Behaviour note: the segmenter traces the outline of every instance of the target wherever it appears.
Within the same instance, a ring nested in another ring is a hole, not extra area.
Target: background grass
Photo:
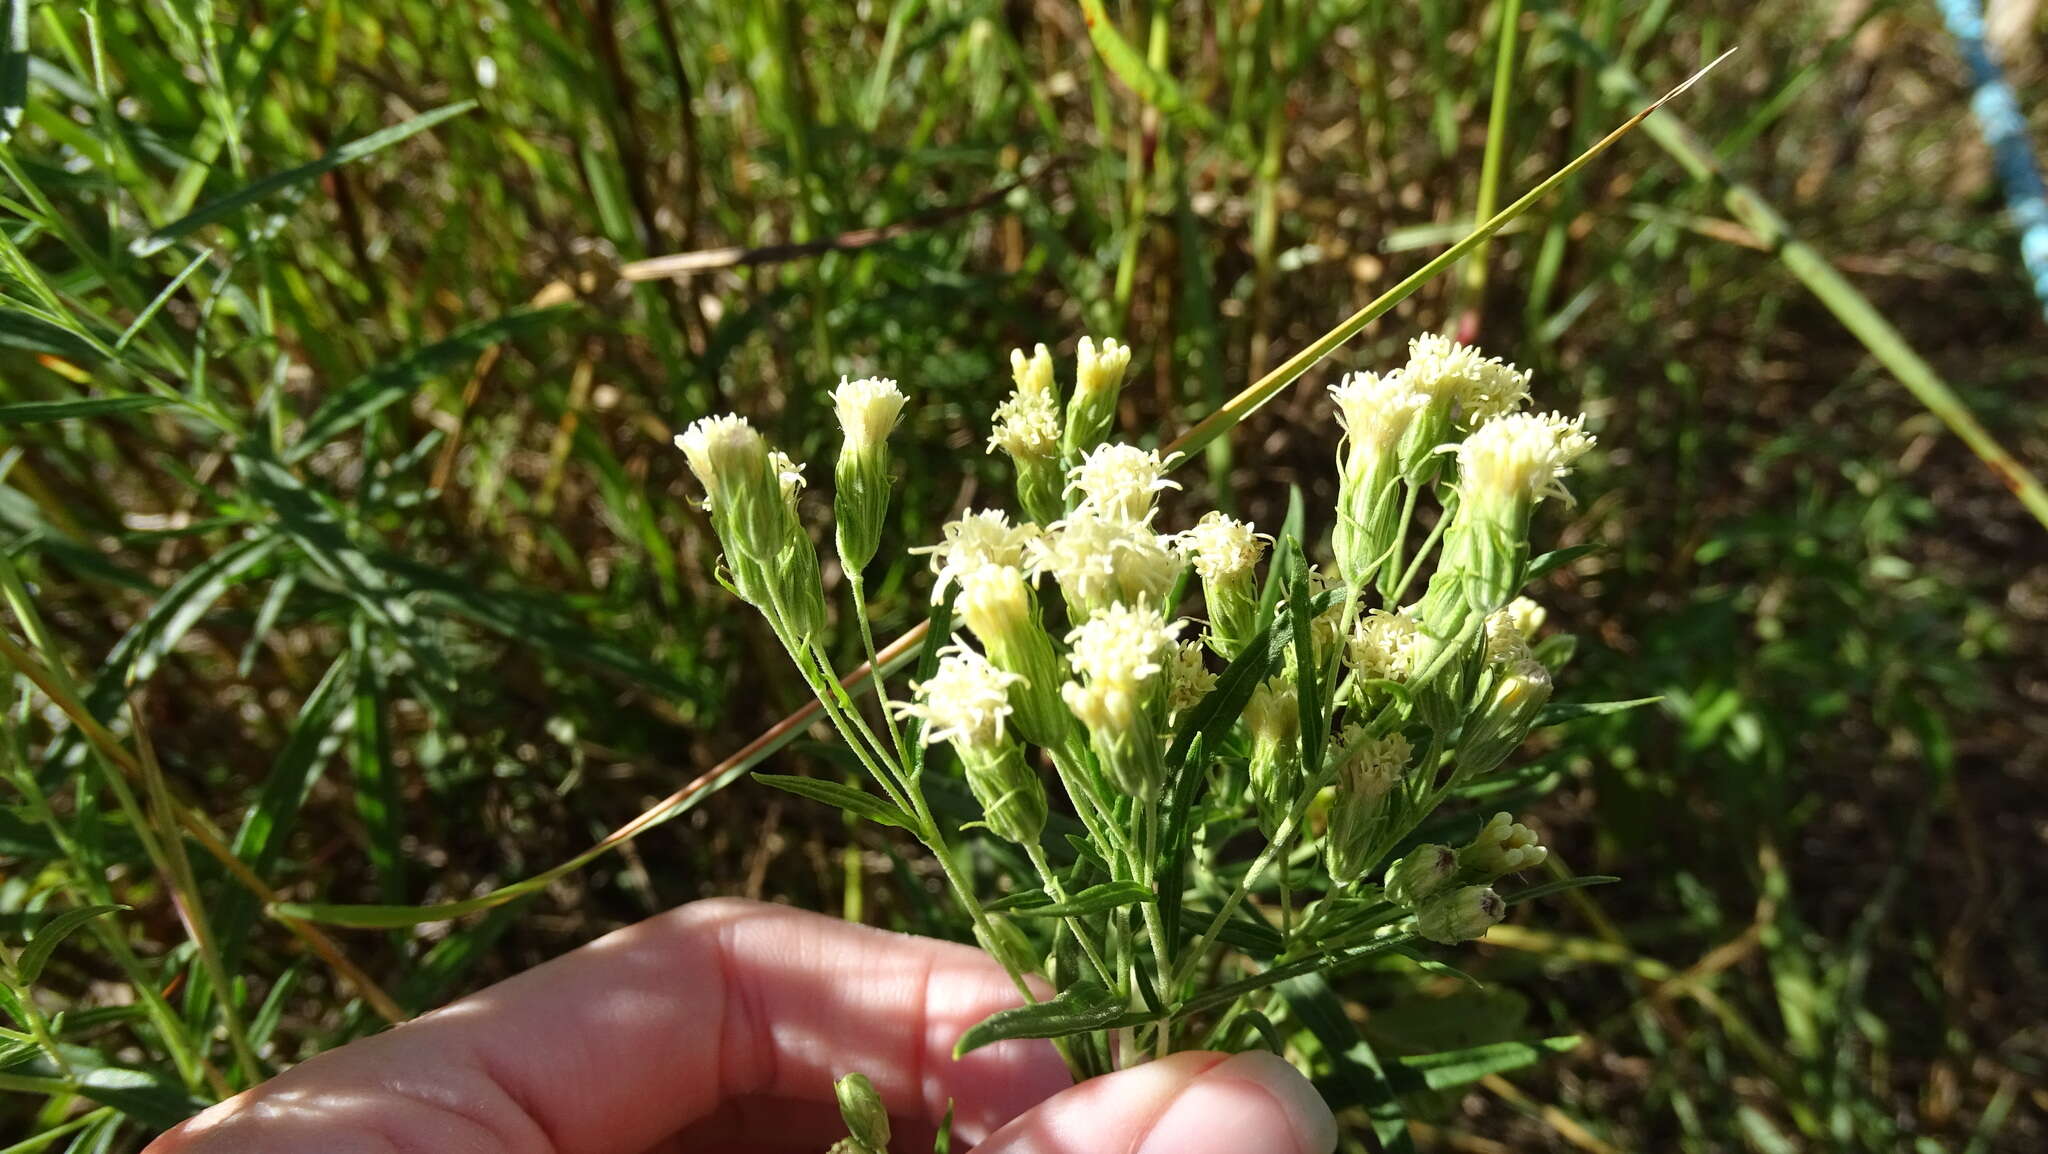
[[[1084,10],[1051,1],[365,0],[344,5],[16,4],[26,32],[21,125],[2,148],[0,521],[18,667],[43,673],[42,693],[15,681],[0,824],[0,939],[17,946],[60,909],[123,902],[57,947],[35,996],[72,1069],[0,1041],[0,1127],[43,1149],[129,1150],[166,1117],[380,1024],[377,1001],[337,977],[336,950],[398,1009],[415,1012],[671,904],[719,892],[775,897],[909,929],[933,925],[922,864],[882,832],[746,784],[486,915],[308,943],[206,850],[212,838],[276,897],[405,906],[467,898],[564,862],[723,758],[798,704],[799,687],[708,573],[709,535],[667,435],[701,413],[735,408],[812,461],[834,442],[823,392],[843,374],[892,374],[913,394],[887,560],[1001,488],[981,445],[1012,345],[1115,333],[1137,348],[1123,426],[1163,441],[1462,234],[1482,200],[1490,115],[1506,199],[1625,117],[1587,46],[1667,85],[1732,44],[1743,50],[1675,110],[1866,294],[2022,462],[2048,463],[2047,350],[1936,13],[1922,3],[1425,3],[1329,0],[1107,5],[1102,17],[1165,84],[1137,93],[1091,45]],[[1551,530],[1601,549],[1548,579],[1541,598],[1583,641],[1564,694],[1580,701],[1665,694],[1660,708],[1581,722],[1539,753],[1561,786],[1537,820],[1569,868],[1627,878],[1518,917],[1467,956],[1484,989],[1392,968],[1349,982],[1369,1036],[1389,1048],[1580,1032],[1574,1053],[1416,1109],[1418,1144],[1433,1149],[2038,1149],[2048,1134],[2048,977],[2036,918],[2048,752],[2048,539],[1997,480],[1691,175],[1639,133],[1492,244],[1485,263],[1433,284],[1335,358],[1341,367],[1384,367],[1416,331],[1450,329],[1536,369],[1540,403],[1589,411],[1604,448]],[[1277,524],[1292,485],[1328,509],[1334,434],[1316,374],[1238,428],[1186,477],[1193,498]],[[885,633],[922,619],[916,565],[871,576]],[[126,767],[47,702],[69,682],[134,763]],[[2043,92],[2037,18],[2008,47],[2022,99]],[[346,145],[468,100],[476,105],[349,160]],[[116,413],[17,407],[117,395],[165,401]],[[1499,21],[1521,10],[1505,99],[1494,101]],[[732,246],[681,278],[633,261]],[[778,763],[831,773],[832,749],[803,742]]]

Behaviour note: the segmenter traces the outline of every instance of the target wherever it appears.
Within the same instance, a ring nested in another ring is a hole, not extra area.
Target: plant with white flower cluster
[[[676,439],[703,484],[733,590],[763,612],[880,793],[802,777],[763,779],[912,833],[931,849],[982,943],[1009,968],[1028,1005],[996,1015],[961,1038],[961,1051],[1008,1037],[1053,1037],[1081,1076],[1182,1047],[1251,1045],[1278,981],[1355,966],[1419,938],[1449,945],[1483,936],[1508,908],[1496,885],[1547,860],[1533,832],[1502,812],[1461,845],[1437,841],[1459,824],[1438,808],[1457,797],[1514,793],[1499,768],[1542,722],[1569,639],[1538,640],[1545,613],[1518,592],[1550,561],[1530,555],[1530,518],[1593,443],[1580,419],[1525,412],[1531,374],[1442,337],[1423,336],[1400,369],[1347,375],[1329,390],[1341,430],[1329,569],[1311,567],[1295,534],[1275,539],[1218,511],[1168,533],[1158,505],[1179,458],[1108,439],[1130,350],[1114,341],[1080,343],[1072,394],[1063,399],[1050,350],[1012,353],[1014,391],[995,411],[989,447],[1011,459],[1021,517],[983,508],[954,519],[927,553],[934,577],[922,668],[898,701],[870,677],[884,708],[870,716],[834,677],[823,642],[828,621],[815,552],[794,511],[801,474],[737,417],[707,417]],[[838,557],[855,594],[855,627],[875,658],[859,576],[874,558],[891,490],[886,441],[904,406],[894,381],[844,382],[832,396],[847,438],[835,471]],[[927,745],[947,747],[988,834],[1019,849],[1030,869],[995,892],[976,884],[931,799],[948,776],[927,764]],[[1055,996],[1038,1001],[1027,976],[1050,979]],[[1425,500],[1440,508],[1426,533],[1419,527]]]

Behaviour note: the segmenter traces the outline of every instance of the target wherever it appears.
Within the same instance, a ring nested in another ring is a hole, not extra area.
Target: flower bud
[[[1153,513],[1158,491],[1181,486],[1165,477],[1166,466],[1159,453],[1123,443],[1099,444],[1069,470],[1066,491],[1081,494],[1075,505],[1075,513],[1092,513],[1112,519],[1136,523],[1148,522]]]
[[[1068,406],[1063,441],[1064,457],[1070,461],[1078,459],[1106,439],[1114,423],[1118,398],[1131,356],[1130,348],[1112,339],[1104,339],[1099,351],[1091,339],[1083,336],[1077,348],[1077,369],[1075,393]]]
[[[956,609],[968,630],[980,641],[994,665],[1011,676],[1009,695],[1018,732],[1032,744],[1055,749],[1063,747],[1072,722],[1057,693],[1062,674],[1054,645],[1042,625],[1036,600],[1020,569],[1009,565],[986,564],[961,576]]]
[[[798,498],[804,483],[803,466],[780,451],[770,451],[770,461],[777,477],[779,516],[773,553],[763,566],[775,615],[781,619],[792,641],[801,643],[822,637],[827,627],[827,613],[816,547],[799,519]]]
[[[1164,672],[1180,625],[1166,623],[1157,607],[1112,605],[1096,613],[1068,634],[1069,662],[1078,677],[1062,687],[1062,698],[1088,731],[1092,747],[1116,788],[1142,800],[1156,799],[1165,768],[1159,730],[1165,695]]]
[[[1019,845],[1037,845],[1048,816],[1048,796],[1043,782],[1027,762],[1022,749],[1015,742],[1002,742],[991,748],[963,747],[961,757],[969,789],[982,807],[984,824],[996,835]]]
[[[706,492],[704,506],[724,550],[740,596],[764,610],[770,602],[765,569],[782,543],[783,500],[766,441],[742,416],[728,415],[701,418],[673,439]]]
[[[1457,852],[1458,864],[1467,876],[1492,881],[1507,874],[1520,872],[1542,864],[1547,858],[1547,851],[1529,828],[1513,821],[1510,814],[1501,811],[1491,818],[1472,842]]]
[[[1298,695],[1294,682],[1277,676],[1254,687],[1241,716],[1251,743],[1249,774],[1251,791],[1260,827],[1269,838],[1276,836],[1280,825],[1291,812],[1302,786]]]
[[[868,565],[877,550],[890,496],[887,438],[899,419],[905,399],[894,381],[873,377],[850,382],[844,379],[831,396],[844,437],[835,468],[835,534],[842,565],[849,573],[858,575]]]
[[[1465,886],[1440,894],[1426,901],[1416,913],[1416,929],[1421,936],[1434,942],[1449,945],[1480,938],[1505,916],[1506,904],[1500,896],[1487,886]]]
[[[852,1141],[865,1150],[879,1154],[885,1151],[891,1137],[891,1128],[887,1111],[870,1080],[862,1074],[852,1073],[835,1082],[835,1090],[841,1115]]]
[[[1010,456],[1017,471],[1017,487],[1020,504],[1031,519],[1047,525],[1063,514],[1062,477],[1059,456],[1061,429],[1060,404],[1052,379],[1049,353],[1040,345],[1037,356],[1028,362],[1016,351],[1012,355],[1018,389],[996,409],[989,451],[1000,449]]]
[[[1400,782],[1413,753],[1409,742],[1398,733],[1374,738],[1361,726],[1351,725],[1341,735],[1337,751],[1337,782],[1324,845],[1328,868],[1334,882],[1348,886],[1359,880],[1377,859],[1389,822],[1389,795]]]
[[[1341,576],[1352,588],[1364,588],[1390,553],[1401,527],[1399,494],[1402,475],[1399,447],[1430,398],[1408,387],[1399,371],[1389,374],[1351,373],[1330,389],[1345,436],[1339,450],[1339,491],[1333,543]]]
[[[1468,781],[1493,770],[1526,739],[1552,694],[1552,677],[1541,663],[1525,657],[1499,673],[1483,703],[1468,717],[1454,753],[1453,782]]]
[[[1204,515],[1194,527],[1176,536],[1173,543],[1194,567],[1202,582],[1209,621],[1209,640],[1212,648],[1227,661],[1236,659],[1255,632],[1259,595],[1255,579],[1257,566],[1267,545],[1249,524],[1214,511]]]
[[[1458,866],[1456,854],[1450,847],[1437,844],[1422,844],[1390,866],[1385,875],[1385,896],[1390,902],[1414,910],[1451,885],[1457,874]]]

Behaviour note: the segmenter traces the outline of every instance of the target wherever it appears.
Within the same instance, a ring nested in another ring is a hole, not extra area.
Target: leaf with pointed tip
[[[962,1034],[954,1049],[955,1060],[987,1045],[1006,1040],[1057,1038],[1105,1028],[1118,1023],[1125,1015],[1126,998],[1097,982],[1083,979],[1077,981],[1046,1001],[999,1011]]]
[[[96,918],[131,908],[124,905],[93,905],[73,908],[60,913],[33,935],[18,957],[15,965],[16,977],[24,988],[35,983],[57,947],[66,937]]]
[[[1539,715],[1534,728],[1545,728],[1586,717],[1615,714],[1654,704],[1664,699],[1660,695],[1638,699],[1589,703],[1554,703],[1545,707]]]
[[[1088,916],[1129,905],[1154,901],[1152,888],[1133,881],[1105,882],[1071,895],[1066,902],[1056,902],[1016,910],[1016,916],[1030,918]]]
[[[759,783],[835,807],[877,823],[910,830],[910,820],[894,805],[854,787],[826,780],[788,775],[756,773],[751,775]]]
[[[69,399],[56,401],[25,402],[0,406],[0,426],[17,426],[148,410],[170,403],[166,398],[138,394],[128,395]]]

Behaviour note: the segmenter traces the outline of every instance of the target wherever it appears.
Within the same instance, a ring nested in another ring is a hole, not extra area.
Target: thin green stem
[[[1105,986],[1114,986],[1114,979],[1097,946],[1087,932],[1085,922],[1079,917],[1063,918],[1069,932],[1074,934],[1077,942]],[[1042,846],[1034,842],[1023,845],[1026,855],[1041,878],[1047,891],[1058,902],[1064,904],[1071,900],[1046,856]]]
[[[886,687],[880,672],[880,663],[868,613],[864,577],[856,570],[848,570],[848,576],[851,594],[854,603],[858,627],[881,715],[901,763],[907,770],[912,761],[899,724],[892,713]]]

